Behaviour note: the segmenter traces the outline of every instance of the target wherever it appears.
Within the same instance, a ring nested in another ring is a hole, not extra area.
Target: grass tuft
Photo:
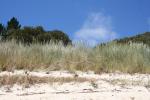
[[[129,73],[150,73],[150,49],[147,45],[141,44],[129,43],[131,44],[122,44],[110,43],[106,45],[100,46],[94,47],[96,48],[89,47],[85,45],[76,45],[76,44],[73,46],[69,45],[67,46],[63,46],[62,43],[54,44],[56,43],[51,42],[47,44],[38,44],[24,45],[20,43],[17,43],[13,41],[9,41],[7,42],[0,42],[0,70],[2,71],[6,70],[9,71],[13,71],[14,69],[35,70],[68,70],[72,72],[78,70],[82,71],[86,71],[91,70],[96,72],[94,73],[111,72],[115,72],[117,71]]]

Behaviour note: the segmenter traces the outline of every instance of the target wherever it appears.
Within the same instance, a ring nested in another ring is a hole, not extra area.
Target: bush
[[[51,41],[55,41],[53,42],[57,43],[61,41],[64,45],[70,44],[68,43],[71,43],[71,40],[69,38],[64,32],[56,30],[54,31],[50,31],[48,32],[44,31],[44,29],[40,26],[36,27],[24,27],[23,29],[19,29],[15,30],[14,29],[10,31],[8,31],[8,35],[6,39],[11,40],[13,39],[17,41],[17,42],[21,42],[26,44],[37,43],[47,43]]]
[[[60,41],[63,42],[64,45],[68,45],[66,44],[71,43],[71,41],[67,35],[63,32],[58,30],[53,30],[55,31],[50,31],[46,34],[49,34],[52,40],[52,41],[56,42],[56,43]]]
[[[14,17],[10,19],[7,23],[7,27],[4,27],[3,24],[0,24],[0,34],[2,38],[1,40],[5,41],[6,40],[12,40],[12,39],[25,44],[38,43],[43,43],[41,44],[47,43],[51,41],[55,41],[53,42],[57,43],[61,41],[64,45],[67,45],[71,43],[71,41],[67,35],[63,32],[58,30],[50,31],[45,31],[42,26],[32,27],[27,26],[23,28],[21,28],[21,26],[18,20],[16,20],[18,19]]]

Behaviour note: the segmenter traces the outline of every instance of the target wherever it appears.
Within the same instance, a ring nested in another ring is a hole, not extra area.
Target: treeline
[[[135,35],[137,36],[127,37],[120,39],[114,40],[118,42],[116,43],[130,43],[128,42],[137,43],[142,43],[147,45],[150,46],[150,32],[144,32],[146,33]]]
[[[72,42],[68,35],[65,33],[59,30],[47,31],[46,32],[42,26],[30,27],[32,26],[26,26],[21,28],[21,25],[17,19],[17,18],[14,17],[12,18],[8,21],[6,26],[4,26],[1,22],[0,25],[0,31],[1,41],[13,40],[11,39],[18,41],[16,42],[21,42],[26,44],[37,43],[47,43],[51,41],[56,42],[56,43],[61,41],[64,45],[71,44]]]

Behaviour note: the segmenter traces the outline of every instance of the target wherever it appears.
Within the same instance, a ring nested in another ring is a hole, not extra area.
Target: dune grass
[[[24,45],[20,43],[17,43],[13,41],[10,41],[6,42],[0,42],[0,70],[4,70],[11,71],[15,69],[36,70],[65,70],[74,71],[78,70],[85,71],[91,70],[97,72],[95,73],[108,72],[112,72],[119,71],[129,73],[150,73],[150,47],[147,46],[143,44],[137,44],[133,43],[127,44],[122,44],[110,43],[106,45],[100,46],[98,46],[94,48],[87,46],[89,45],[76,44],[72,46],[71,45],[65,46],[62,45],[62,43],[54,44],[56,43],[51,42],[47,44],[38,44]]]
[[[78,83],[89,81],[89,82],[95,79],[90,79],[78,77],[60,77],[62,78],[58,77],[41,77],[29,75],[9,75],[11,76],[7,75],[2,75],[4,76],[0,76],[0,87],[3,86],[7,85],[9,86],[13,86],[15,84],[22,85],[26,87],[30,87],[28,86],[32,85],[46,83],[52,84],[55,83],[59,83],[64,84],[62,83],[76,82],[80,82]]]

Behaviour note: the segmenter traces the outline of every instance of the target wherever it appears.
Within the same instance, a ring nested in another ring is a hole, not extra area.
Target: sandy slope
[[[92,72],[82,73],[84,72],[76,72],[78,75],[78,77],[82,77],[90,79],[96,79],[96,81],[92,82],[84,82],[80,83],[76,82],[64,83],[57,83],[49,84],[45,83],[41,84],[37,84],[33,86],[30,86],[30,88],[24,88],[21,86],[15,85],[11,87],[9,91],[7,90],[7,86],[0,87],[0,100],[150,100],[150,75],[146,74],[136,74],[132,75],[120,73],[112,73],[106,74],[106,73],[99,75],[95,74]],[[74,77],[74,74],[66,71],[53,71],[48,74],[45,73],[47,72],[30,72],[30,75],[45,77],[53,76],[54,77]],[[8,74],[9,75],[24,75],[24,71],[15,71],[14,73],[8,72],[1,72],[0,75],[1,76]]]
[[[106,92],[101,92],[103,93],[78,93],[62,94],[38,94],[34,95],[22,96],[9,95],[1,96],[0,99],[3,100],[150,100],[150,96],[149,96],[150,94],[148,93],[131,92],[125,93],[119,92],[121,93]]]

